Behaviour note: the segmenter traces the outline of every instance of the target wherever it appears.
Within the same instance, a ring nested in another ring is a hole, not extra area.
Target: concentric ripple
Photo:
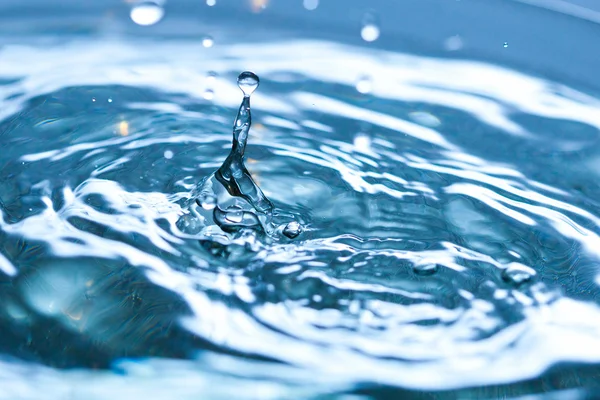
[[[487,64],[361,49],[359,62],[346,62],[356,48],[323,41],[220,46],[207,53],[201,45],[185,42],[103,41],[73,41],[55,46],[4,46],[0,52],[0,137],[4,146],[0,156],[0,282],[5,289],[0,292],[0,351],[11,359],[0,365],[0,374],[15,383],[8,390],[27,395],[28,372],[37,370],[41,387],[69,389],[75,374],[92,375],[118,389],[126,384],[115,373],[139,379],[151,376],[157,391],[178,384],[169,393],[204,390],[228,396],[232,380],[243,388],[252,378],[262,381],[263,398],[280,398],[303,389],[301,397],[377,384],[409,390],[446,390],[510,384],[534,379],[567,363],[600,364],[599,260],[600,256],[598,185],[598,139],[600,99],[555,82]],[[220,167],[231,146],[231,126],[240,98],[234,78],[248,68],[260,74],[261,89],[253,94],[253,122],[244,164],[274,207],[274,218],[298,221],[302,233],[270,243],[258,237],[238,241],[204,241],[180,223],[195,224],[185,207],[198,183]],[[366,70],[371,74],[371,91],[356,91],[356,83]],[[76,387],[82,397],[101,386]],[[575,387],[582,383],[564,382],[555,389]],[[80,60],[67,71],[63,60]],[[60,367],[80,367],[78,372],[61,372]],[[182,382],[162,371],[178,371]],[[113,368],[108,372],[91,372],[88,368]],[[207,375],[224,384],[210,386]],[[44,66],[23,60],[45,59]],[[203,96],[209,85],[214,97]],[[184,381],[196,382],[186,391]]]

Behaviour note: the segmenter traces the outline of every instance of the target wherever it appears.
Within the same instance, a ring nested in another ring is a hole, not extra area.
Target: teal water
[[[600,257],[598,185],[600,108],[597,80],[583,63],[571,69],[523,51],[523,43],[506,33],[483,53],[481,44],[453,32],[434,49],[430,36],[421,47],[386,29],[384,13],[366,19],[381,31],[372,42],[362,38],[360,17],[350,39],[342,25],[322,33],[309,17],[284,24],[266,11],[214,25],[177,15],[177,6],[154,26],[142,27],[131,22],[128,7],[120,18],[100,13],[101,24],[82,19],[62,26],[50,17],[13,36],[1,30],[0,74],[0,399],[47,399],[158,398],[490,398],[534,395],[592,399],[597,388],[600,328],[598,261]],[[249,69],[261,79],[250,100],[237,85],[238,74]],[[578,22],[580,39],[599,28],[589,22]],[[572,60],[587,59],[584,50],[573,50]]]

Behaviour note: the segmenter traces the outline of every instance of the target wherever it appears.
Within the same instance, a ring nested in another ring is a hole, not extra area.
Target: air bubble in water
[[[361,93],[363,94],[367,94],[371,92],[372,90],[372,81],[370,77],[365,75],[362,75],[358,80],[356,84],[356,90]]]
[[[157,23],[163,18],[164,14],[164,10],[160,3],[153,1],[141,1],[133,6],[130,13],[130,17],[134,23],[144,26],[149,26]]]
[[[536,271],[533,269],[524,265],[516,264],[512,264],[502,271],[502,278],[505,282],[517,287],[531,281],[536,274]]]
[[[304,0],[303,3],[304,8],[311,11],[316,9],[317,8],[319,4],[319,0]]]
[[[431,264],[419,264],[413,265],[413,271],[416,275],[425,276],[432,275],[438,271],[439,267],[438,265],[434,263],[429,263]]]
[[[297,221],[292,221],[285,226],[282,232],[285,236],[291,239],[293,239],[299,236],[302,231],[302,227],[301,226]]]
[[[214,44],[214,39],[210,36],[205,36],[202,41],[202,45],[206,48],[209,48],[213,46]]]
[[[167,159],[171,159],[173,158],[174,154],[171,150],[166,150],[164,153],[164,157]]]
[[[240,88],[246,96],[250,96],[256,89],[259,85],[259,79],[257,75],[249,71],[245,71],[240,74],[237,81]]]

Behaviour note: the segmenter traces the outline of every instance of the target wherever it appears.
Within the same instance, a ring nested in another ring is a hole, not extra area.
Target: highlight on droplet
[[[303,3],[303,5],[305,9],[310,11],[314,10],[318,7],[319,3],[319,0],[304,0]]]
[[[160,21],[164,16],[164,9],[163,7],[164,1],[160,0],[155,0],[151,1],[139,1],[135,3],[131,9],[130,16],[131,20],[138,25],[144,26],[148,26],[153,25]]]
[[[367,13],[363,18],[362,24],[361,35],[362,39],[368,42],[372,42],[378,39],[380,35],[380,30],[378,21],[376,17],[373,13]]]

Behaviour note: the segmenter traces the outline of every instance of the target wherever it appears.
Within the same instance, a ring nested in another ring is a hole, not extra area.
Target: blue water
[[[467,398],[595,398],[600,367],[600,235],[599,185],[600,67],[594,47],[600,30],[592,9],[576,15],[515,1],[412,1],[363,3],[321,0],[313,11],[296,2],[177,1],[164,2],[164,16],[156,24],[142,26],[132,22],[131,4],[120,2],[38,1],[0,2],[0,399],[110,399]],[[264,202],[227,195],[215,177],[230,153],[234,123],[243,95],[235,80],[245,69],[259,74],[261,84],[251,98],[252,126],[242,113],[237,119],[249,127],[244,166],[255,187],[243,183],[241,193],[263,193]],[[221,194],[209,206],[196,200],[206,182],[259,221],[246,226],[221,204]],[[364,24],[376,27],[378,35],[364,31]]]

